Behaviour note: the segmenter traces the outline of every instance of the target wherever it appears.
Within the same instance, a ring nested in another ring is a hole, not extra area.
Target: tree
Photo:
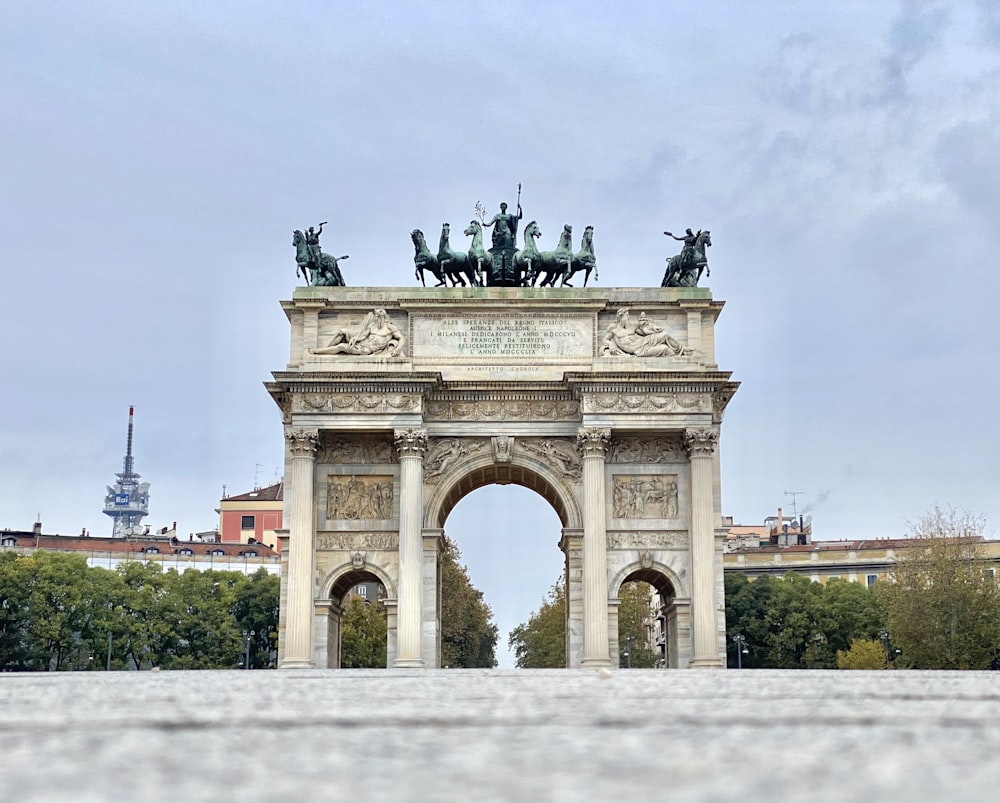
[[[456,544],[445,536],[441,554],[441,664],[446,667],[493,667],[497,665],[495,652],[499,628],[492,621],[492,609],[484,602],[482,592],[473,587],[466,567],[460,563],[461,553]]]
[[[631,653],[631,668],[650,668],[654,666],[655,654],[648,642],[647,622],[650,615],[650,604],[653,592],[652,586],[645,582],[625,582],[619,592],[620,603],[618,611],[618,622],[620,666],[625,667],[630,664],[625,654],[627,648]]]
[[[387,625],[385,608],[380,601],[369,602],[356,595],[352,595],[345,605],[341,621],[341,666],[345,668],[384,668],[387,664]]]
[[[279,595],[280,579],[261,568],[237,588],[232,610],[233,615],[242,634],[250,639],[250,668],[255,669],[265,668],[272,663],[272,655],[276,655],[279,608]]]
[[[981,551],[983,518],[934,506],[912,528],[913,545],[898,555],[891,583],[884,589],[890,630],[893,641],[902,651],[897,665],[919,669],[988,669],[1000,646],[1000,593],[995,579],[984,564]]]
[[[557,668],[566,666],[566,597],[564,580],[560,579],[551,589],[538,610],[530,615],[528,622],[519,625],[509,633],[508,646],[515,651],[515,665],[519,668]]]
[[[753,581],[741,575],[725,575],[729,667],[737,666],[735,635],[743,635],[749,652],[741,658],[743,667],[792,668],[835,668],[837,651],[847,650],[854,639],[874,637],[885,623],[879,601],[873,590],[859,584],[834,578],[823,585],[789,571],[783,578],[762,577]]]
[[[865,670],[884,669],[886,661],[885,649],[881,641],[877,639],[856,639],[851,642],[849,650],[837,650],[837,668],[847,670]]]

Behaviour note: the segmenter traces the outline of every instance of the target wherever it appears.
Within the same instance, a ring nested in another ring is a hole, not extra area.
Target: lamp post
[[[626,668],[632,668],[632,651],[631,644],[632,646],[633,636],[626,636],[626,649],[625,653],[626,663]]]
[[[742,656],[748,654],[749,652],[747,645],[745,636],[738,634],[733,637],[733,640],[736,646],[737,662],[737,668],[742,670]]]
[[[255,630],[251,630],[244,633],[245,641],[245,659],[244,670],[250,670],[250,650],[253,637],[255,634]]]

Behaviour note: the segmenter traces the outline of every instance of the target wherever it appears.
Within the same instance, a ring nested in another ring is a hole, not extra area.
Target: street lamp
[[[255,630],[251,630],[244,633],[245,641],[245,659],[244,670],[250,670],[250,650],[253,637],[255,634]]]
[[[879,638],[882,644],[885,654],[885,669],[894,668],[894,662],[895,658],[901,651],[892,647],[889,633],[883,629],[879,631]]]
[[[632,651],[631,647],[633,639],[633,636],[626,636],[626,649],[625,653],[626,663],[626,668],[632,668]]]
[[[737,661],[738,665],[737,668],[742,670],[742,656],[749,653],[745,636],[739,634],[732,637],[736,647]]]

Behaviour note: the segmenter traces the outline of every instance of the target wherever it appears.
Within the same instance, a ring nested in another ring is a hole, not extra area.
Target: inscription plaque
[[[549,313],[470,313],[446,316],[427,316],[415,315],[411,318],[413,356],[425,358],[507,359],[522,360],[528,358],[592,358],[594,349],[594,317],[587,315],[561,315]]]

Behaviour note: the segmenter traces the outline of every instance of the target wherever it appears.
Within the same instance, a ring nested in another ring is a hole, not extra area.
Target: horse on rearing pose
[[[517,274],[521,276],[522,286],[533,286],[537,273],[537,265],[540,255],[535,240],[542,236],[537,223],[534,219],[524,228],[524,247],[515,253],[514,264]]]
[[[563,275],[561,286],[572,287],[569,280],[573,275],[581,270],[585,270],[585,276],[583,286],[586,287],[591,271],[594,270],[595,281],[599,278],[596,269],[596,258],[593,246],[593,226],[586,226],[582,239],[580,251],[573,255],[570,271]]]
[[[472,220],[463,233],[467,236],[472,236],[472,242],[468,254],[469,261],[479,280],[479,286],[485,286],[486,278],[489,274],[492,266],[492,255],[484,249],[482,227],[478,220]]]
[[[416,228],[410,233],[415,249],[415,254],[414,258],[416,278],[425,286],[424,271],[429,269],[438,281],[437,286],[447,285],[445,277],[440,268],[438,259],[428,248],[423,232]]]
[[[685,253],[668,258],[666,270],[660,287],[696,287],[703,271],[709,276],[706,248],[712,245],[710,230],[698,231],[689,260],[681,261]]]
[[[479,285],[475,272],[470,263],[469,255],[464,252],[456,252],[450,248],[450,224],[446,222],[442,225],[442,229],[437,257],[441,270],[452,282],[453,286],[457,285],[466,286],[465,277],[469,280],[470,287]]]
[[[297,276],[300,272],[309,286],[345,286],[345,282],[338,266],[338,261],[348,259],[348,255],[336,257],[321,251],[320,265],[312,262],[306,239],[301,230],[294,230],[292,244],[296,249]]]
[[[572,233],[572,228],[569,224],[565,224],[556,249],[553,251],[541,252],[537,260],[537,267],[533,279],[544,272],[545,276],[537,286],[541,287],[548,286],[555,287],[556,279],[563,277],[571,271],[573,256],[571,239]]]

